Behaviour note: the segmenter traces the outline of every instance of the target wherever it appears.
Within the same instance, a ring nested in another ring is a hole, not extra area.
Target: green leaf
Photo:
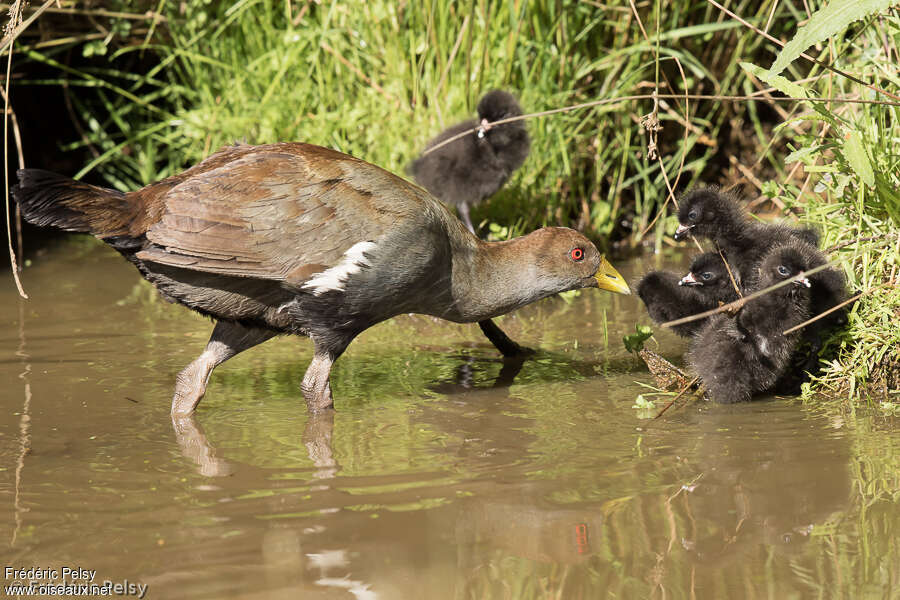
[[[843,30],[854,21],[862,19],[897,4],[897,0],[833,0],[825,6],[814,13],[806,24],[800,28],[792,40],[786,44],[777,57],[769,71],[773,76],[781,72],[807,48],[832,36]]]
[[[643,350],[644,342],[653,335],[653,330],[650,326],[636,324],[635,329],[636,333],[623,336],[623,343],[628,351],[634,353]]]
[[[651,399],[646,399],[642,393],[636,397],[632,408],[639,409],[653,409],[655,406],[655,402]]]
[[[814,157],[821,151],[821,146],[813,146],[811,147],[807,147],[801,148],[792,152],[786,157],[784,159],[784,164],[790,164],[799,161],[808,162],[803,159]]]
[[[843,148],[845,157],[853,170],[867,186],[873,186],[875,183],[875,175],[868,155],[863,145],[860,133],[856,130],[852,130],[844,137]]]
[[[756,77],[768,85],[789,96],[795,98],[808,98],[809,96],[805,88],[792,82],[784,77],[773,73],[753,64],[741,61],[740,65],[745,71]]]

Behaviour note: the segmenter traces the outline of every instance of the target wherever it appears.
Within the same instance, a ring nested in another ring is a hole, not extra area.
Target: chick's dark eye
[[[712,279],[713,276],[712,273],[708,272],[704,272],[703,274],[702,272],[701,278],[708,281],[708,280]]]
[[[696,221],[698,217],[698,213],[695,211],[690,211],[688,215],[688,219],[692,221]]]
[[[570,251],[570,255],[573,261],[579,262],[583,260],[584,256],[584,251],[580,248],[575,248]]]
[[[789,269],[783,265],[780,265],[777,269],[779,275],[784,276],[788,276],[790,273]]]

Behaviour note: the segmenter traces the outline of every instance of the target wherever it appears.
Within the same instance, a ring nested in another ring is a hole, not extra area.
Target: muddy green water
[[[332,378],[338,411],[318,419],[307,418],[298,387],[312,349],[306,339],[280,338],[252,350],[217,369],[195,419],[173,425],[168,414],[174,375],[202,350],[212,325],[201,317],[162,301],[114,251],[71,238],[36,258],[23,276],[31,301],[18,302],[9,275],[3,276],[0,339],[0,567],[96,570],[95,580],[147,584],[147,598],[325,598],[370,599],[555,598],[899,598],[900,588],[900,434],[880,411],[814,408],[789,399],[768,399],[731,407],[696,403],[651,422],[631,406],[652,379],[624,350],[621,337],[647,318],[638,299],[591,291],[570,300],[548,299],[499,321],[511,337],[540,351],[518,371],[504,365],[474,325],[460,326],[416,315],[399,318],[364,333],[338,362]],[[663,331],[657,350],[677,362],[686,350],[683,341]],[[652,267],[684,263],[672,258],[617,264],[628,278]]]

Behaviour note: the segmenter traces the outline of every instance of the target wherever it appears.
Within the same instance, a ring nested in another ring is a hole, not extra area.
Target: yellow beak
[[[609,291],[629,295],[631,292],[625,280],[612,266],[603,256],[599,267],[594,276],[597,281],[599,288]]]

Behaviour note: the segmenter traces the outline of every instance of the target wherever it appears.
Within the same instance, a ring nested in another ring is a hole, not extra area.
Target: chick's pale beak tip
[[[594,276],[600,289],[627,295],[631,293],[626,281],[605,258],[602,258],[598,269]]]

